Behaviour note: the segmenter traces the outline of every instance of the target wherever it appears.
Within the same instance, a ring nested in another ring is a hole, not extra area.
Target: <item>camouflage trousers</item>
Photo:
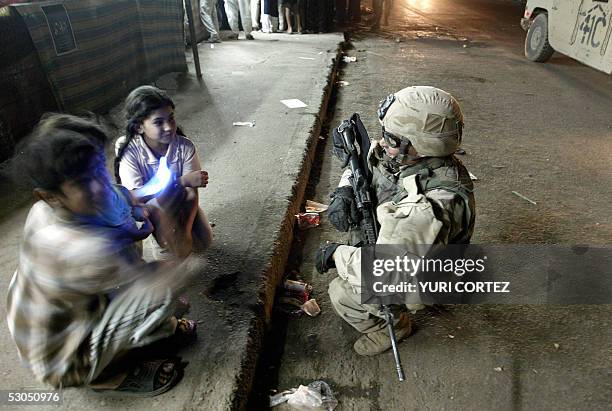
[[[337,277],[329,283],[328,292],[333,307],[337,314],[359,332],[364,333],[368,333],[378,331],[384,329],[386,325],[385,317],[380,305],[362,304],[360,295],[354,292],[353,287],[344,279]],[[405,311],[404,306],[392,305],[390,308],[396,322],[401,312]]]

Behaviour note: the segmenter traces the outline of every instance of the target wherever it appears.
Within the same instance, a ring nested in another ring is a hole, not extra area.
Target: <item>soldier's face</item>
[[[379,142],[380,146],[384,149],[386,153],[389,157],[393,158],[399,154],[400,154],[400,149],[391,147],[389,145],[385,138],[381,137],[380,141]]]

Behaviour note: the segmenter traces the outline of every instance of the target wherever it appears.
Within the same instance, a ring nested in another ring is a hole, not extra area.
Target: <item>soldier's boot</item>
[[[359,355],[368,356],[374,356],[389,350],[392,346],[387,328],[380,330],[364,334],[354,342],[354,349]],[[398,343],[410,335],[412,328],[410,317],[407,313],[402,313],[394,326],[395,335]]]

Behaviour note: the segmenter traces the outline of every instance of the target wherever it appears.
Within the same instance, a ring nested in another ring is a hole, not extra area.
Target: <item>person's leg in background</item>
[[[305,21],[306,13],[306,0],[297,0],[294,8],[295,14],[295,18],[297,29],[298,34],[303,34],[304,32]]]
[[[266,11],[267,13],[270,17],[272,32],[277,32],[279,29],[279,27],[278,0],[267,0],[268,6],[267,10]]]
[[[279,32],[285,31],[287,27],[286,24],[284,13],[284,0],[278,0],[278,8],[279,22],[278,31],[281,31]]]
[[[251,0],[251,4],[250,2],[251,8],[251,12],[252,28],[257,31],[260,27],[259,22],[260,22],[260,18],[263,13],[261,11],[262,9],[261,4],[262,0]]]
[[[323,17],[321,17],[323,32],[329,32],[333,31],[334,3],[329,1],[323,0],[319,0],[320,10],[319,15]]]
[[[317,0],[305,0],[304,29],[306,33],[317,33],[316,16],[315,14],[317,9]]]
[[[232,32],[232,36],[230,38],[234,39],[238,39],[239,33],[239,9],[238,0],[225,0],[225,10],[230,28]]]
[[[278,5],[277,0],[262,0],[261,9],[261,13],[262,31],[269,33],[273,33],[277,30],[278,20]]]
[[[361,8],[360,10],[361,1],[359,0],[349,0],[349,19],[353,22],[359,23],[361,19]]]
[[[270,1],[268,0],[261,0],[261,14],[260,18],[261,32],[264,33],[271,33],[272,31],[271,20],[269,15],[265,12],[268,11],[269,6],[268,2]]]
[[[372,27],[374,29],[378,29],[380,26],[380,24],[383,12],[383,6],[384,0],[373,0],[372,7],[373,5],[373,13],[374,17]]]
[[[223,0],[216,0],[217,20],[218,18],[219,27],[220,31],[223,30],[230,30],[230,28],[225,10],[225,1]]]
[[[384,0],[384,6],[382,24],[386,26],[390,23],[388,23],[389,16],[393,7],[394,1],[395,0]]]
[[[245,34],[246,40],[255,40],[251,34],[252,29],[251,8],[251,0],[238,0],[239,12],[241,21]]]
[[[200,5],[200,18],[202,23],[204,27],[209,33],[209,38],[205,41],[211,43],[215,43],[220,42],[219,32],[218,34],[219,26],[217,16],[216,4],[216,0],[201,0]]]
[[[285,25],[287,34],[293,34],[294,31],[292,23],[291,10],[291,5],[289,1],[284,1],[282,4],[282,14],[284,17]]]
[[[312,28],[314,32],[325,33],[331,31],[331,22],[334,10],[333,9],[334,4],[326,0],[311,0],[309,5],[313,10],[310,17],[312,22]]]
[[[335,15],[336,17],[336,21],[338,25],[343,25],[346,23],[347,17],[347,0],[336,0],[335,3],[336,7],[336,11]]]

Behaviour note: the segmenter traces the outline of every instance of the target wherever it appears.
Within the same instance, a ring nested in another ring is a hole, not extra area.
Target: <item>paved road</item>
[[[389,93],[413,84],[435,85],[454,94],[463,105],[466,121],[463,161],[476,176],[477,220],[473,242],[483,244],[580,244],[607,245],[612,237],[609,202],[612,195],[612,126],[609,111],[612,101],[612,78],[561,55],[556,55],[546,64],[533,64],[522,57],[524,34],[518,25],[523,8],[514,2],[498,0],[397,0],[391,26],[372,33],[363,25],[350,34],[352,47],[346,52],[358,61],[344,65],[339,78],[350,84],[338,89],[332,126],[358,111],[372,134],[378,129],[375,113],[378,101]],[[321,276],[314,271],[312,256],[320,242],[346,240],[323,219],[322,227],[302,232],[295,246],[293,263],[289,267],[312,284],[323,313],[317,318],[286,318],[280,314],[268,343],[267,363],[261,367],[259,381],[263,381],[251,405],[261,404],[269,389],[283,390],[319,379],[328,381],[338,396],[341,410],[502,409],[606,409],[610,403],[610,377],[611,305],[584,305],[562,306],[523,305],[453,306],[440,311],[430,310],[416,314],[417,332],[399,347],[409,379],[401,384],[396,381],[391,354],[362,359],[351,350],[358,334],[333,314],[326,291],[334,272]],[[319,151],[321,160],[311,176],[310,198],[325,203],[340,177],[339,163],[329,155],[330,143]],[[533,205],[510,192],[518,191],[538,204]],[[589,273],[585,272],[582,279],[589,282]]]

